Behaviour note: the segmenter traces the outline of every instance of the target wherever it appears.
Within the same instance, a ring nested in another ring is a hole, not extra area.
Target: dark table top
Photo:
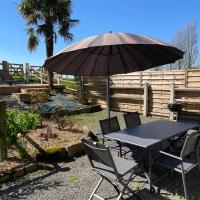
[[[183,133],[190,129],[198,128],[198,125],[196,124],[182,122],[178,122],[166,120],[158,120],[152,122],[136,126],[132,128],[127,129],[117,132],[115,132],[105,135],[107,138],[123,142],[137,146],[143,147],[144,148],[148,148],[152,146],[175,136]]]

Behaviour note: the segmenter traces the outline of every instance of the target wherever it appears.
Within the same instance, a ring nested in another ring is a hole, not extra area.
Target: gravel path
[[[99,180],[99,176],[92,171],[85,155],[76,159],[75,161],[67,163],[59,163],[60,168],[53,171],[49,171],[43,170],[33,173],[21,178],[3,185],[0,189],[0,199],[3,200],[25,200],[23,199],[32,200],[84,200],[88,199],[93,189]],[[147,185],[142,178],[138,178],[139,183],[132,182],[129,186],[138,191],[137,193],[141,198],[143,200],[165,200],[169,199],[174,200],[180,200],[182,195],[182,185],[181,180],[179,176],[173,178],[173,182],[166,181],[166,182],[163,188],[167,187],[167,190],[162,190],[160,195],[152,195],[149,191]],[[189,190],[192,190],[191,195],[193,196],[193,200],[200,200],[200,181],[198,177],[195,172],[194,172],[188,181],[192,184],[189,186]],[[101,189],[100,194],[104,196],[117,195],[110,184],[105,183]],[[124,198],[127,200],[133,200],[136,198]],[[173,191],[174,195],[172,197],[171,192]]]
[[[0,190],[0,200],[15,200],[19,199],[38,200],[71,200],[81,200],[88,199],[94,187],[97,183],[100,177],[91,170],[86,156],[82,156],[84,157],[77,158],[77,160],[73,162],[60,164],[61,168],[55,171],[39,171],[28,175],[15,181],[4,184]],[[104,196],[108,196],[112,193],[114,195],[116,194],[111,185],[105,183],[100,191],[101,195],[103,193]],[[147,200],[149,195],[146,191]]]

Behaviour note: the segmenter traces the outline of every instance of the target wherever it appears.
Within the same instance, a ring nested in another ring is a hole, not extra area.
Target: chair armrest
[[[179,157],[172,154],[166,153],[168,152],[159,151],[159,153],[173,158],[177,159],[182,161],[182,158]]]
[[[101,132],[94,132],[94,135],[97,136],[103,136],[103,133]]]

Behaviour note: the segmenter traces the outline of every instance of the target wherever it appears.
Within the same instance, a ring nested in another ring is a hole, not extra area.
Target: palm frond
[[[39,44],[39,40],[37,36],[33,30],[32,32],[29,28],[29,31],[28,36],[29,34],[28,42],[27,46],[30,51],[30,52],[35,51]]]

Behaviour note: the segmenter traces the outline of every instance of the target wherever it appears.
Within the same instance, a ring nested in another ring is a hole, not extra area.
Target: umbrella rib
[[[83,65],[86,61],[89,56],[90,56],[89,52],[88,54],[81,63],[79,68],[76,70],[75,75],[79,73],[78,72],[80,71],[81,66],[83,66]],[[94,52],[97,48],[98,50],[98,47],[95,47],[95,49],[94,47],[90,53]]]
[[[60,62],[65,59],[67,59],[65,58],[71,55],[71,54],[72,53],[68,54],[64,57],[61,57],[59,61]],[[62,54],[60,55],[58,55],[53,58],[55,59],[49,60],[52,62],[59,58]],[[57,60],[56,62],[58,62]],[[48,63],[48,60],[47,61]],[[44,63],[44,65],[45,65],[45,64]],[[56,66],[56,65],[55,64],[55,66]],[[54,67],[53,66],[53,68],[54,68]]]
[[[95,52],[92,54],[102,55],[103,56],[107,56],[107,54],[99,53],[95,53]],[[104,45],[104,46],[101,47],[105,47],[103,48],[108,47],[110,46],[108,45]],[[123,46],[121,45],[109,45],[111,46]],[[118,53],[114,53],[111,55],[115,56],[113,55],[118,55]],[[95,48],[93,47],[89,47],[87,50],[91,48]],[[121,52],[124,53],[128,51],[123,51],[125,52]],[[98,46],[97,45],[97,47],[98,47]],[[86,50],[86,52],[87,52],[87,51]]]
[[[125,66],[128,70],[128,66],[125,60],[122,55],[122,53],[119,53],[118,54],[120,58],[120,62],[121,60],[122,66],[126,65]],[[118,52],[120,52],[120,46],[117,46],[116,48]],[[126,74],[126,69],[125,71],[123,67],[124,74],[125,72]]]
[[[92,75],[95,68],[97,61],[99,57],[98,55],[102,55],[101,54],[97,54],[97,56],[95,62],[92,69],[91,73]],[[100,52],[106,47],[102,46],[99,51]]]
[[[85,52],[85,49],[81,49],[83,50],[79,52],[81,53],[79,53],[68,63],[68,67],[65,68],[68,68],[72,62],[75,62],[73,61],[83,53]],[[63,70],[62,68],[61,73],[64,71],[65,67],[63,67]],[[66,57],[65,56],[65,58],[66,58]]]
[[[157,53],[155,54],[158,54],[160,56],[165,60],[169,60],[171,62],[172,61],[173,63],[173,60],[172,59],[167,57],[162,54],[160,54],[160,53],[155,47],[155,45],[154,45],[152,45],[153,50]],[[156,45],[156,46],[162,47],[160,45]],[[149,48],[148,45],[147,48]],[[166,49],[165,48],[165,50],[166,50]]]
[[[136,49],[144,56],[151,62],[154,64],[156,63],[154,62],[156,61],[152,60],[153,59],[148,56],[146,55],[145,54],[141,49],[137,48],[137,46],[135,46],[135,50]],[[147,45],[146,44],[146,46],[147,46]]]
[[[62,61],[66,59],[66,58],[72,54],[72,52],[68,53],[70,54],[66,54],[63,58],[64,59],[59,60]],[[79,56],[82,52],[80,50],[80,54],[79,52],[75,57],[75,58]],[[61,72],[59,73],[63,73],[63,71],[65,67],[65,66],[61,68]],[[67,64],[69,65],[73,62],[74,58]],[[64,52],[63,54],[65,54]],[[58,63],[57,65],[59,65]]]
[[[139,66],[142,70],[143,71],[144,70],[142,65],[141,64],[141,63],[136,60],[135,55],[133,55],[133,54],[125,45],[124,48],[128,51],[126,52],[130,52],[128,53],[133,57],[135,61]]]

